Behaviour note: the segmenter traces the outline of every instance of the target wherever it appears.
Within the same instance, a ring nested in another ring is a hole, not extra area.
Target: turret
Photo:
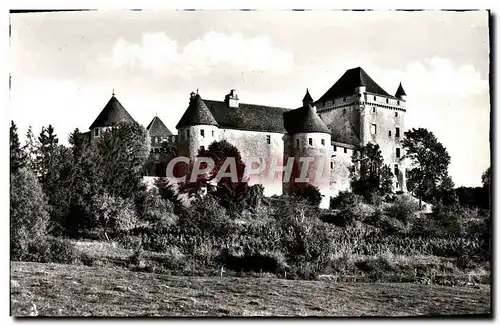
[[[308,87],[306,90],[306,93],[302,101],[303,105],[303,107],[305,107],[309,105],[314,105],[314,103],[313,99],[308,90]]]
[[[397,90],[395,94],[395,97],[404,101],[406,100],[406,94],[402,86],[401,81],[400,83]]]

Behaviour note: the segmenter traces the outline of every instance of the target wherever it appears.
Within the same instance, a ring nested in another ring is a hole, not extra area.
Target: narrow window
[[[374,135],[377,133],[377,128],[376,124],[372,124],[371,127],[371,134]]]
[[[398,117],[398,112],[395,112],[395,117]]]
[[[386,103],[389,103],[389,99],[387,97],[386,99]]]
[[[200,129],[200,133],[201,137],[205,137],[204,129]]]
[[[396,157],[399,158],[400,158],[401,154],[400,152],[400,148],[396,148]]]
[[[344,148],[344,153],[347,153],[347,148]]]
[[[95,131],[94,135],[95,133],[95,137],[98,137],[99,135],[99,130],[100,129],[96,128]]]
[[[190,135],[190,133],[189,129],[187,130],[186,131],[186,139],[188,139]]]
[[[375,97],[374,95],[374,101],[378,100],[377,99],[376,95]]]
[[[334,145],[334,151],[337,151],[337,147],[338,146]]]
[[[372,112],[375,113],[376,113],[376,109],[377,108],[373,107]]]
[[[392,132],[390,129],[388,132],[388,136],[391,137],[392,133]]]
[[[334,165],[334,163],[332,162],[330,162],[330,169],[333,169]]]
[[[396,177],[399,175],[399,168],[397,164],[395,164],[394,167],[394,173]]]
[[[398,105],[400,105],[400,101],[398,99],[397,104]]]
[[[204,151],[205,150],[205,146],[200,146],[200,151]]]
[[[309,138],[309,145],[311,145],[312,147],[313,143],[313,139],[311,138]]]
[[[213,138],[215,135],[215,131],[212,130],[211,133]]]
[[[296,147],[299,147],[300,143],[300,140],[298,139],[296,139]]]
[[[271,144],[271,136],[270,135],[266,135],[267,144]]]
[[[396,127],[395,137],[400,137],[400,128],[398,127]]]
[[[325,140],[323,139],[321,139],[321,145],[325,146],[323,145],[325,145]]]

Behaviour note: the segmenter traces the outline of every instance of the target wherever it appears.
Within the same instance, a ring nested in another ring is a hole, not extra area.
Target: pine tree
[[[17,132],[17,127],[13,120],[11,121],[10,132],[10,167],[11,173],[15,173],[21,168],[23,168],[26,164],[26,158],[20,146],[19,138]]]
[[[38,173],[36,161],[37,157],[37,152],[39,147],[39,143],[37,138],[35,136],[32,129],[32,126],[29,126],[28,130],[26,134],[26,141],[24,147],[23,145],[23,150],[26,156],[26,161],[28,169],[29,167],[33,172]]]

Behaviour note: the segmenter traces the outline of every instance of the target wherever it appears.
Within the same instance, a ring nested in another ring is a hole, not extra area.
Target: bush
[[[156,188],[148,190],[143,188],[136,196],[136,205],[138,216],[143,223],[144,221],[147,227],[153,227],[175,225],[177,222],[177,217],[174,213],[174,203],[168,200],[164,199]]]
[[[403,195],[398,197],[392,204],[387,206],[385,213],[390,217],[400,220],[404,223],[408,223],[410,219],[414,217],[419,210],[417,202],[413,200],[410,196]]]
[[[63,239],[48,237],[40,237],[35,240],[27,241],[26,251],[15,250],[12,255],[12,260],[46,263],[52,263],[73,264],[80,261],[80,256],[73,246],[70,241]]]
[[[323,196],[317,187],[313,185],[309,184],[294,184],[290,190],[290,196],[298,199],[303,201],[308,204],[317,207],[319,207]]]
[[[96,234],[103,240],[109,240],[109,237],[116,237],[138,226],[138,221],[132,201],[123,199],[119,197],[113,197],[107,194],[94,196],[90,202],[86,207],[86,214],[88,219],[88,223],[87,227],[90,232]]]
[[[339,192],[339,194],[335,197],[331,199],[330,206],[332,208],[337,208],[341,209],[355,206],[362,202],[363,198],[361,196],[351,192],[345,191],[343,192]]]

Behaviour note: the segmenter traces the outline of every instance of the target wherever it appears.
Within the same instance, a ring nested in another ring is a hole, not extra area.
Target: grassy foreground
[[[148,273],[140,273],[117,269],[68,265],[11,262],[11,315],[16,316],[208,316],[398,316],[476,314],[490,314],[490,286],[450,287],[432,285],[336,283],[325,281],[296,281],[268,278],[196,277],[171,276]]]

